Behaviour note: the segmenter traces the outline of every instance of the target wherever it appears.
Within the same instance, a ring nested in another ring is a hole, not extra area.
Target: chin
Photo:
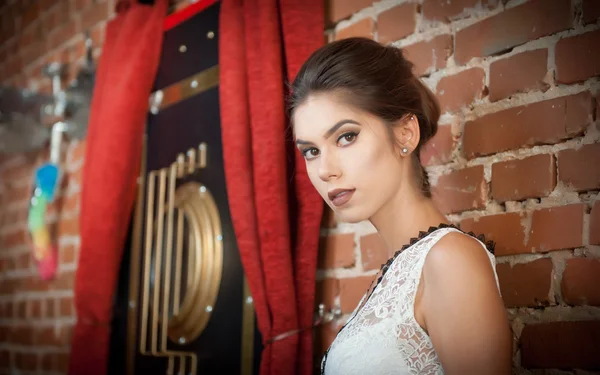
[[[359,210],[354,208],[342,209],[334,209],[335,215],[338,221],[353,224],[362,222],[369,219],[370,215],[366,214],[363,210]]]

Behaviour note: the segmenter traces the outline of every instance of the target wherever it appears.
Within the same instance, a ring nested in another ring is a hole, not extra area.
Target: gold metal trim
[[[254,355],[254,324],[255,320],[253,300],[251,296],[249,286],[246,277],[244,277],[244,289],[243,312],[242,335],[241,362],[241,375],[253,375]]]
[[[161,111],[174,104],[215,87],[219,85],[219,65],[211,67],[164,88],[155,92],[150,95],[150,112],[156,114]]]

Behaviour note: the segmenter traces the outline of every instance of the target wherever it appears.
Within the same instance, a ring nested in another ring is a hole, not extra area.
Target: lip
[[[338,207],[343,205],[349,201],[353,195],[355,191],[355,189],[335,189],[328,192],[328,197],[333,204],[334,206]]]

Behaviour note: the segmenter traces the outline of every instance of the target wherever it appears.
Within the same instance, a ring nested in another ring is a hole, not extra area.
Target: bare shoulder
[[[510,374],[511,352],[511,335],[505,308],[499,292],[493,267],[486,249],[474,237],[458,232],[451,232],[442,237],[430,250],[426,257],[423,269],[423,290],[421,308],[426,329],[447,374],[483,373],[490,374]]]
[[[424,266],[424,274],[428,277],[432,277],[446,279],[457,279],[456,281],[463,279],[473,280],[473,277],[490,277],[495,281],[494,271],[488,255],[488,250],[484,248],[480,242],[471,236],[460,232],[451,232],[442,237],[430,250],[426,258]]]

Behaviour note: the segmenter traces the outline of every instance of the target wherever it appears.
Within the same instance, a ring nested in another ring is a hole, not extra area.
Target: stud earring
[[[408,153],[408,149],[405,147],[404,146],[401,150],[403,154],[404,154]]]

